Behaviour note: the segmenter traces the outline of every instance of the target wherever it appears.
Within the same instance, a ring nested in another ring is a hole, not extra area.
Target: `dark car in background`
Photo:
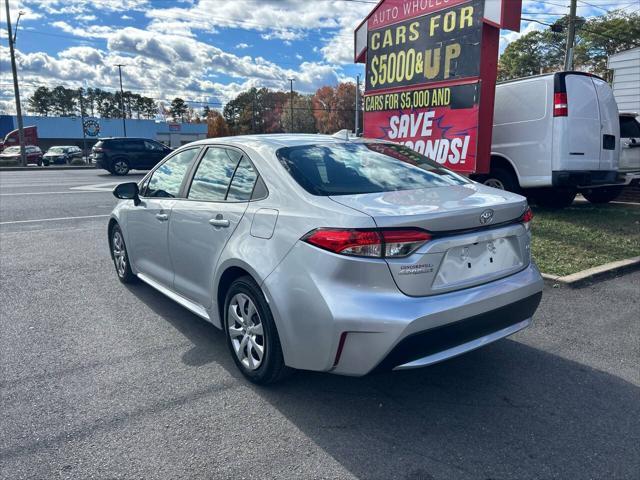
[[[92,150],[92,156],[95,161],[98,168],[102,168],[115,175],[126,175],[131,169],[147,170],[152,168],[163,159],[172,150],[156,140],[141,138],[118,138],[117,137],[100,139],[94,146]]]
[[[37,164],[38,166],[42,166],[43,157],[42,150],[37,146],[29,145],[25,147],[25,155],[26,153],[27,164]],[[12,146],[4,149],[0,155],[0,160],[20,161],[20,155],[21,155],[19,146]]]
[[[70,164],[74,158],[82,159],[83,156],[82,151],[78,146],[53,146],[47,150],[43,157],[43,163],[46,167],[51,164]]]

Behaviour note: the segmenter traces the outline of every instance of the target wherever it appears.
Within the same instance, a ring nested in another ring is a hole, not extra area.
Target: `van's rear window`
[[[467,179],[440,166],[426,157],[406,147],[395,144],[371,143],[337,143],[335,144],[321,144],[287,147],[277,150],[276,154],[282,164],[301,187],[310,193],[318,196],[359,194],[391,191],[421,189],[451,185],[459,185],[470,183]]]

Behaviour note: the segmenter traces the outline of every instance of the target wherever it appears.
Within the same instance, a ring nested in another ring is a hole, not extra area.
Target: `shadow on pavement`
[[[252,387],[254,391],[268,401],[301,431],[356,477],[369,479],[496,478],[636,478],[640,467],[640,388],[617,377],[512,340],[504,340],[485,348],[425,369],[381,374],[355,378],[300,371],[282,384],[266,388]],[[186,315],[182,308],[145,285],[132,287],[132,292],[181,332],[194,346],[181,357],[184,364],[197,366],[212,362],[222,365],[240,382],[246,382],[237,371],[220,331],[192,315]]]

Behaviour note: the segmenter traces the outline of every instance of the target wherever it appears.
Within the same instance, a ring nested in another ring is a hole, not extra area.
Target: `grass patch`
[[[640,207],[616,204],[596,205],[585,203],[575,203],[570,207],[560,210],[548,210],[534,207],[532,254],[541,271],[545,273],[562,276],[607,263],[640,255]]]

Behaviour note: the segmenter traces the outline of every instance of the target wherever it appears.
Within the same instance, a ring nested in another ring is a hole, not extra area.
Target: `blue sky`
[[[191,101],[196,108],[205,102],[219,108],[239,92],[253,86],[288,90],[288,78],[294,77],[296,90],[311,93],[321,86],[354,79],[364,68],[352,63],[353,29],[377,3],[371,0],[233,0],[11,0],[10,5],[14,24],[19,10],[23,11],[17,41],[17,55],[23,95],[25,99],[37,86],[97,87],[109,90],[118,89],[117,63],[124,64],[123,81],[125,89],[168,102],[177,95]],[[0,112],[13,112],[13,93],[10,74],[5,12],[2,4],[0,39]],[[568,0],[524,0],[523,17],[551,23],[558,16],[568,12]],[[600,15],[615,8],[623,8],[629,12],[640,10],[640,0],[579,0],[579,14],[586,17]],[[502,32],[501,49],[520,35],[514,32]],[[522,22],[522,32],[546,27],[535,22]]]

